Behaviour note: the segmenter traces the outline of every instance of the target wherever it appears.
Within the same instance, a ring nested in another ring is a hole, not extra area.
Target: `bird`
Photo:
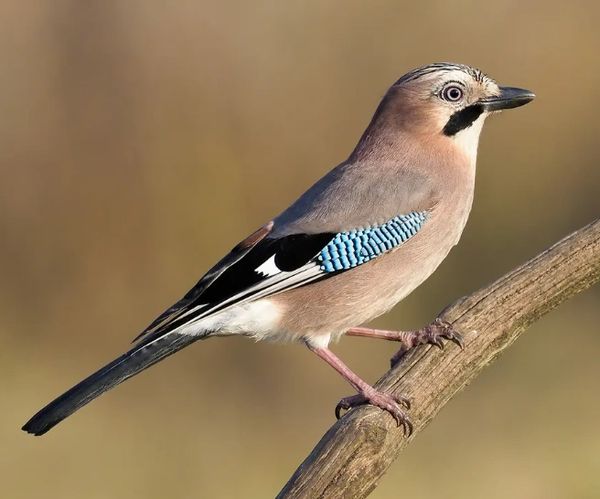
[[[302,343],[349,382],[357,394],[340,400],[335,413],[368,403],[387,412],[410,434],[409,399],[378,390],[355,374],[329,347],[344,335],[381,338],[400,342],[400,351],[391,359],[396,363],[407,350],[423,343],[441,346],[446,339],[463,346],[462,336],[449,324],[438,320],[416,331],[384,331],[361,326],[391,309],[429,277],[459,241],[473,204],[477,150],[482,126],[489,115],[526,104],[536,97],[530,90],[502,86],[478,69],[462,64],[444,62],[418,67],[398,79],[385,93],[367,127],[347,159],[328,172],[282,212],[239,243],[215,265],[182,298],[156,318],[136,339],[131,349],[91,375],[40,410],[21,429],[39,436],[103,393],[168,356],[197,341],[220,336],[242,335],[257,340]]]

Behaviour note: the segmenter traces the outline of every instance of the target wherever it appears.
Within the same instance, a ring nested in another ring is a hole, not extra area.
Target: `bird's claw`
[[[451,324],[438,318],[436,318],[432,324],[424,329],[430,329],[430,334],[437,339],[441,340],[442,338],[452,342],[462,349],[464,349],[464,340],[461,334],[457,332]]]
[[[413,426],[407,414],[402,410],[401,406],[408,410],[411,406],[410,400],[402,396],[385,393],[374,389],[373,392],[365,393],[361,393],[341,399],[335,409],[336,418],[340,419],[342,410],[348,410],[361,405],[369,404],[377,407],[389,413],[395,420],[398,427],[402,426],[406,437],[410,436],[413,431]]]
[[[430,343],[435,346],[441,350],[444,350],[444,344],[441,338],[442,337],[435,337],[430,340]]]
[[[407,352],[414,347],[419,345],[430,344],[444,351],[444,340],[451,341],[463,350],[464,342],[462,335],[456,331],[450,323],[437,318],[429,325],[419,330],[412,332],[407,346],[403,346],[391,359],[391,365],[393,368]]]

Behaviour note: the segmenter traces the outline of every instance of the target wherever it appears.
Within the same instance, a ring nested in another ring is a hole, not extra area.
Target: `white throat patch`
[[[487,113],[482,113],[472,124],[472,125],[460,131],[453,136],[453,139],[458,147],[467,155],[473,165],[475,164],[477,155],[477,150],[480,136],[485,119],[487,117]]]

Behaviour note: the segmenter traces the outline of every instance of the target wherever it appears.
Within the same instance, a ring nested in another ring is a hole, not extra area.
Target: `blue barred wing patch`
[[[427,218],[427,211],[411,212],[405,215],[397,216],[383,224],[339,233],[323,248],[317,257],[321,270],[327,273],[350,269],[367,262],[388,251],[404,243],[418,232]]]

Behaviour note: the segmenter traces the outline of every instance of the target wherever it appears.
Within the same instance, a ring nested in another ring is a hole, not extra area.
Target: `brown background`
[[[388,85],[409,69],[433,61],[448,60],[476,65],[503,83],[533,89],[539,97],[531,106],[490,119],[481,141],[476,202],[463,239],[434,277],[376,325],[407,328],[427,323],[446,303],[483,285],[599,214],[598,97],[600,93],[598,3],[581,1],[335,2],[309,1],[263,2],[54,1],[28,2],[5,0],[0,5],[0,382],[0,496],[8,498],[121,498],[272,497],[333,420],[333,406],[349,389],[339,377],[300,346],[257,345],[245,339],[214,340],[195,345],[99,399],[41,439],[24,435],[18,428],[41,405],[128,347],[130,339],[185,291],[233,244],[279,211],[351,150]],[[600,497],[599,288],[576,298],[540,322],[449,406],[398,460],[375,492],[373,498],[585,498]],[[335,349],[356,371],[373,381],[386,367],[394,345],[347,338]]]

